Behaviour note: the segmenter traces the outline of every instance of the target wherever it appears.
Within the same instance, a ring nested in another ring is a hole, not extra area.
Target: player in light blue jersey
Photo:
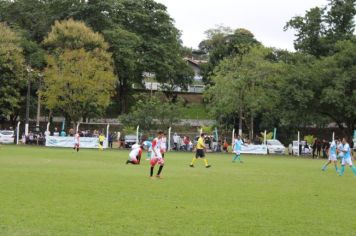
[[[146,160],[150,160],[152,155],[152,142],[146,140],[146,141],[143,142],[143,145],[146,150],[147,150],[147,155]]]
[[[239,159],[240,163],[244,163],[243,162],[241,158],[241,155],[242,145],[244,145],[244,144],[240,136],[238,135],[237,137],[235,134],[235,137],[233,145],[233,151],[234,155],[232,161],[232,162],[236,162],[237,159],[238,161]]]
[[[352,160],[351,149],[349,144],[348,143],[346,138],[343,138],[343,142],[342,140],[343,146],[343,148],[344,149],[340,150],[343,154],[341,166],[341,169],[339,173],[339,176],[342,176],[344,173],[346,163],[348,165],[349,165],[355,175],[356,175],[356,167],[353,166]]]
[[[328,162],[323,166],[322,170],[325,171],[328,165],[332,163],[334,163],[335,168],[336,172],[338,172],[337,157],[337,146],[335,141],[332,141],[329,148],[327,149],[328,157]]]

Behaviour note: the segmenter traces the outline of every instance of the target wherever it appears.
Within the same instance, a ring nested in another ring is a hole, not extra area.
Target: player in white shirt
[[[78,150],[76,151],[79,152],[80,146],[80,137],[79,132],[75,132],[77,133],[74,135],[74,145],[73,149],[74,149]]]
[[[130,164],[129,163],[136,165],[140,164],[140,163],[142,152],[143,147],[137,144],[134,144],[131,148],[131,152],[129,154],[129,158],[126,162],[126,164]]]
[[[161,141],[161,151],[160,149],[162,157],[163,159],[165,156],[166,151],[167,153],[167,139],[165,135],[163,134]]]
[[[342,142],[343,144],[343,148],[344,149],[340,150],[343,154],[341,166],[341,169],[339,173],[339,176],[342,176],[344,172],[345,168],[345,165],[349,165],[355,175],[356,175],[356,168],[354,165],[353,167],[352,159],[351,150],[350,146],[347,141],[344,137]]]
[[[153,174],[154,168],[156,164],[159,164],[159,169],[156,176],[158,178],[160,178],[160,175],[164,165],[164,160],[162,156],[161,150],[162,146],[162,140],[164,133],[161,131],[159,131],[157,136],[152,142],[152,149],[153,155],[150,162],[151,167],[150,170],[150,177],[153,178]]]

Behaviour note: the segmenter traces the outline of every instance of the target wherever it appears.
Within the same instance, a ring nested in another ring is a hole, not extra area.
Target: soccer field
[[[163,179],[149,179],[149,163],[144,160],[140,166],[125,165],[128,152],[115,150],[111,151],[83,150],[77,153],[70,149],[52,149],[33,147],[0,146],[0,235],[167,235],[356,235],[356,179],[347,167],[344,177],[338,177],[333,168],[329,167],[326,172],[320,171],[324,161],[292,157],[258,156],[243,156],[245,163],[231,163],[231,155],[221,154],[207,154],[212,168],[205,169],[202,161],[198,161],[193,169],[188,166],[193,153],[168,153],[162,175]]]

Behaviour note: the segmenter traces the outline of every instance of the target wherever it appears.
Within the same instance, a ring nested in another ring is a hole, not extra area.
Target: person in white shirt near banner
[[[79,152],[80,146],[80,137],[79,132],[76,132],[75,136],[74,137],[74,145],[73,149],[75,150],[76,148],[77,152]]]

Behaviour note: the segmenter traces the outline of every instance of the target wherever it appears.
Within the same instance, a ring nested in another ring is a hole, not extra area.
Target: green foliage
[[[199,46],[200,50],[205,52],[205,53],[209,54],[209,58],[208,62],[202,66],[202,71],[203,79],[207,84],[214,83],[211,81],[211,77],[215,68],[223,59],[231,57],[240,57],[247,53],[251,47],[261,44],[254,38],[254,35],[249,31],[245,29],[237,29],[234,31],[227,27],[222,26],[218,26],[217,28],[206,31],[207,39],[201,42]]]
[[[26,80],[24,79],[25,59],[24,61],[23,51],[21,47],[21,38],[14,32],[4,23],[0,23],[0,116],[11,116],[15,115],[19,108],[22,100],[21,91],[26,85]]]
[[[336,42],[342,40],[349,40],[354,37],[354,28],[355,30],[354,18],[356,14],[355,0],[328,0],[329,2],[328,6],[324,8],[315,7],[306,12],[305,16],[297,16],[292,18],[286,25],[284,29],[286,30],[291,28],[297,31],[296,36],[297,37],[294,43],[296,49],[318,57],[330,55],[334,53],[334,47]]]
[[[266,133],[266,140],[274,139],[273,138],[273,132],[270,132]],[[263,132],[260,133],[260,134],[262,138],[262,142],[264,139],[265,133]]]
[[[109,105],[111,97],[114,91],[116,78],[113,73],[111,54],[106,52],[107,46],[103,39],[103,37],[87,28],[83,22],[68,21],[58,22],[53,26],[52,31],[43,43],[49,50],[49,54],[47,58],[48,65],[45,71],[44,86],[41,94],[45,103],[49,109],[58,109],[76,123],[82,117],[95,117],[103,113],[105,108]]]
[[[182,102],[172,103],[168,101],[162,96],[157,95],[151,97],[139,98],[136,104],[129,113],[121,116],[120,121],[126,126],[134,126],[140,125],[140,129],[147,131],[152,130],[158,128],[165,129],[180,121],[179,115],[183,106]]]
[[[304,135],[304,140],[308,142],[307,143],[311,145],[312,144],[313,144],[315,137],[312,135],[306,135],[305,137]]]
[[[122,132],[125,136],[126,135],[136,134],[136,129],[138,128],[131,126],[124,126],[123,130],[122,128]]]

